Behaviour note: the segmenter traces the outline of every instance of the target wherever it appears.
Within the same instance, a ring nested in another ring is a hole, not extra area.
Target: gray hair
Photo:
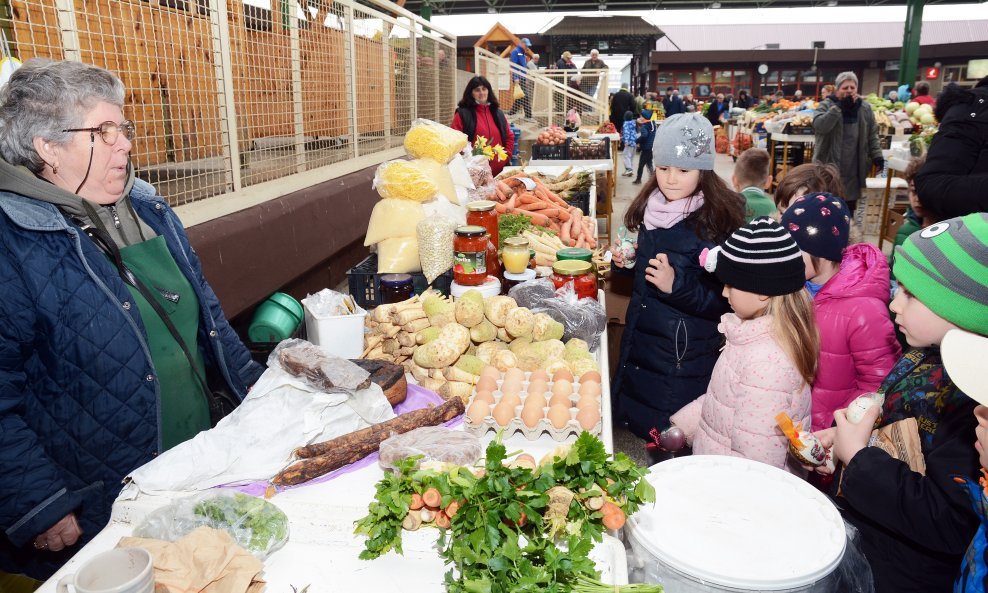
[[[44,164],[33,143],[36,136],[55,144],[66,144],[72,135],[62,129],[81,127],[84,116],[101,101],[123,108],[125,89],[119,78],[105,69],[73,61],[56,61],[40,58],[28,59],[10,78],[9,82],[0,89],[0,157],[15,166],[25,166],[35,174],[40,174]]]
[[[852,80],[856,87],[859,86],[858,78],[856,74],[852,71],[846,71],[838,74],[835,80],[835,84],[836,88],[840,88],[844,81]]]

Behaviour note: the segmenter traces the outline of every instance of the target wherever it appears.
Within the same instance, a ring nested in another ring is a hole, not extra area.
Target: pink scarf
[[[644,217],[644,223],[647,230],[659,228],[667,229],[672,227],[700,208],[704,202],[702,191],[691,197],[669,202],[657,187],[648,197]]]

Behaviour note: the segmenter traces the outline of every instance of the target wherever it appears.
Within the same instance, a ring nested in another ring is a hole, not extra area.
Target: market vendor
[[[123,115],[125,87],[113,73],[76,61],[27,60],[0,92],[0,292],[0,470],[0,572],[45,580],[105,526],[125,475],[167,449],[189,439],[237,405],[262,371],[228,324],[177,216],[149,184],[135,178],[130,156],[136,126]],[[228,402],[223,405],[213,393],[226,389]],[[206,376],[219,378],[209,388]]]
[[[843,197],[852,213],[855,209],[870,168],[873,164],[880,170],[884,164],[875,116],[869,103],[863,100],[858,93],[858,79],[854,72],[847,71],[839,74],[835,80],[836,90],[820,102],[813,115],[812,123],[815,134],[814,162],[835,164],[838,168],[844,187]]]
[[[504,113],[500,110],[498,101],[489,81],[481,76],[474,76],[468,83],[450,126],[467,134],[470,144],[474,144],[478,136],[486,138],[490,146],[502,145],[508,159],[495,159],[490,161],[492,172],[495,176],[500,173],[512,155],[515,139]]]

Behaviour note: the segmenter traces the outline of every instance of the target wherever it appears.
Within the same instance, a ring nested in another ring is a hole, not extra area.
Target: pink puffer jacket
[[[823,286],[814,300],[814,310],[821,341],[818,371],[812,389],[812,427],[813,431],[830,427],[833,422],[833,412],[846,406],[862,393],[874,392],[899,358],[901,353],[888,307],[889,297],[889,267],[883,254],[875,246],[862,243],[848,247],[842,260],[840,272]]]
[[[772,316],[743,321],[731,312],[722,317],[719,329],[727,337],[727,343],[716,364],[706,393],[671,417],[671,422],[682,429],[692,444],[694,454],[716,454],[742,457],[766,463],[802,475],[806,473],[787,455],[787,440],[777,425],[775,417],[779,412],[786,412],[793,420],[805,426],[809,424],[811,401],[810,390],[790,359],[772,336]]]

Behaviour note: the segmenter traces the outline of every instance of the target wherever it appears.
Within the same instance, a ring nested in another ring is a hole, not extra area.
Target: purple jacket
[[[889,294],[889,267],[883,254],[873,245],[861,243],[848,247],[844,254],[840,272],[823,286],[814,300],[814,310],[821,341],[820,357],[817,375],[812,388],[812,431],[831,427],[835,410],[844,408],[859,395],[876,391],[901,354],[888,308]]]

